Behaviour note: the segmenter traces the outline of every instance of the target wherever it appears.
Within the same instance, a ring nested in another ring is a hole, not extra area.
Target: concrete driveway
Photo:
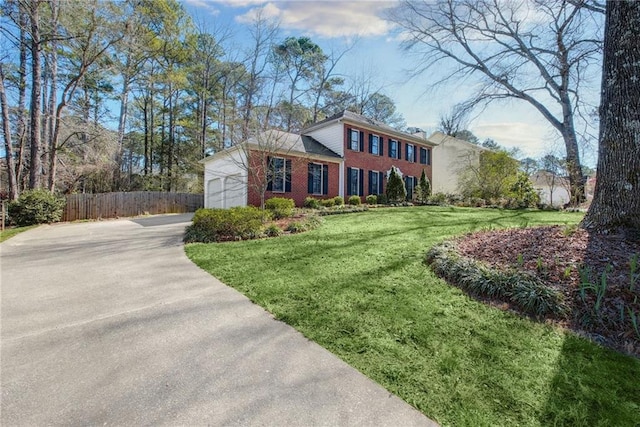
[[[287,325],[273,319],[267,312],[188,261],[181,245],[182,232],[190,219],[190,215],[170,215],[137,219],[44,226],[31,230],[0,244],[1,292],[1,422],[2,426],[67,425],[329,425],[435,425],[429,419]]]

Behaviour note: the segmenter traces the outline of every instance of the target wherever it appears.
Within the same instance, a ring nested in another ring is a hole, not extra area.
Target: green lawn
[[[20,233],[36,227],[35,225],[33,226],[17,227],[9,228],[5,228],[5,230],[4,231],[0,231],[0,242],[2,242]]]
[[[640,419],[640,361],[614,352],[548,325],[539,324],[477,302],[435,276],[424,263],[424,255],[431,245],[444,239],[478,229],[547,224],[578,223],[582,214],[571,213],[514,211],[461,208],[416,207],[372,210],[364,213],[327,217],[321,227],[311,232],[271,239],[217,244],[193,244],[186,247],[187,254],[194,262],[353,366],[443,425],[467,426],[498,425],[637,426]]]

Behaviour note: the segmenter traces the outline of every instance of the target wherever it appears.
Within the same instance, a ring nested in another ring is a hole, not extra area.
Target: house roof
[[[436,131],[430,135],[427,139],[433,143],[439,145],[449,142],[453,142],[459,144],[481,151],[490,151],[489,149],[462,139],[451,136],[439,131]]]
[[[319,122],[314,123],[303,130],[303,133],[307,133],[340,121],[347,122],[357,125],[378,129],[386,134],[390,134],[402,139],[408,139],[428,145],[434,145],[434,143],[424,138],[420,132],[413,134],[400,131],[380,121],[371,119],[348,110],[344,110]]]
[[[222,156],[239,149],[243,146],[260,150],[270,151],[274,153],[287,154],[301,156],[334,158],[338,161],[342,157],[328,148],[309,135],[303,135],[271,129],[259,134],[238,145],[226,149],[204,159],[205,162],[211,159]]]
[[[261,147],[267,147],[271,150],[281,152],[292,152],[300,154],[313,155],[317,155],[329,157],[342,158],[339,155],[319,142],[311,136],[303,134],[298,134],[272,129],[261,133],[258,137],[253,137],[248,140],[249,144]]]

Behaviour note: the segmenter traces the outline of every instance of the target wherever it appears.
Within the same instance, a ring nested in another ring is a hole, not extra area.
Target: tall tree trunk
[[[585,228],[600,232],[613,232],[619,229],[631,229],[640,233],[640,45],[637,40],[640,29],[640,2],[633,0],[607,1],[606,8],[605,37],[600,113],[599,154],[597,168],[597,179],[593,201],[581,225]]]
[[[42,85],[41,54],[42,47],[40,37],[40,19],[39,12],[40,0],[33,0],[30,5],[29,12],[29,16],[31,31],[31,40],[30,47],[32,59],[32,81],[30,107],[30,162],[29,189],[36,189],[40,187],[41,171],[41,122],[41,113],[40,104]]]
[[[50,138],[48,142],[49,150],[49,173],[48,188],[52,193],[55,188],[55,174],[52,173],[52,169],[56,169],[51,165],[51,150],[55,143],[53,140],[54,130],[57,126],[56,121],[56,105],[58,88],[57,85],[58,80],[57,47],[57,32],[59,11],[58,0],[50,0],[52,35],[50,45],[51,50],[49,57],[50,89],[47,109],[47,134]],[[55,162],[55,156],[53,158]]]
[[[25,188],[24,183],[24,152],[27,141],[27,136],[26,115],[27,117],[26,104],[27,76],[27,52],[28,48],[26,36],[28,20],[26,11],[22,2],[19,2],[18,6],[20,33],[19,37],[20,41],[19,52],[19,88],[17,114],[17,128],[16,130],[18,143],[17,156],[16,172],[18,187],[18,193]]]
[[[10,127],[9,108],[7,101],[4,84],[5,77],[3,68],[0,62],[0,108],[3,125],[3,129],[5,149],[5,156],[7,168],[8,184],[8,192],[9,200],[15,200],[18,195],[17,178],[13,146],[12,135]]]
[[[121,178],[120,174],[123,152],[123,145],[126,127],[128,112],[128,105],[130,85],[130,78],[129,71],[131,68],[131,54],[129,53],[126,58],[125,70],[127,70],[123,76],[122,89],[120,97],[120,112],[118,124],[118,132],[117,149],[115,163],[116,163],[114,171],[114,184],[117,190],[119,189],[121,182]]]

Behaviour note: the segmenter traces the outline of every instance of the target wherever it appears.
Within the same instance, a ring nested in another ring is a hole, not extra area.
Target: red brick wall
[[[421,145],[411,142],[414,146],[416,151],[416,163],[405,160],[406,145],[407,141],[393,137],[390,139],[395,139],[402,143],[402,159],[393,159],[388,156],[388,141],[390,138],[387,134],[370,132],[371,131],[346,124],[344,125],[345,171],[345,186],[344,190],[345,198],[347,198],[347,188],[346,167],[364,169],[364,195],[362,199],[368,194],[369,185],[369,181],[368,171],[372,170],[381,172],[385,172],[391,169],[391,166],[396,166],[402,172],[403,176],[414,176],[419,179],[424,169],[428,178],[432,182],[432,172],[431,165],[420,164],[420,154],[419,149]],[[364,151],[353,151],[349,147],[348,129],[356,129],[364,133]],[[369,153],[369,133],[373,133],[383,138],[384,150],[382,156],[374,155]],[[431,150],[431,147],[425,144],[421,147]],[[383,187],[383,191],[386,190],[386,178]],[[431,152],[431,162],[433,162],[433,157]]]
[[[274,197],[290,198],[294,200],[297,206],[302,207],[306,197],[313,197],[318,199],[331,198],[339,195],[339,164],[312,159],[292,156],[280,155],[276,156],[291,160],[291,192],[279,192],[265,191],[265,200]],[[307,193],[308,187],[308,163],[315,163],[326,164],[328,167],[328,195],[315,195]],[[249,173],[248,197],[248,205],[260,206],[260,196],[259,187],[256,183],[256,173]],[[266,163],[263,156],[256,155],[250,157],[249,163],[253,171],[264,171],[263,161]]]

